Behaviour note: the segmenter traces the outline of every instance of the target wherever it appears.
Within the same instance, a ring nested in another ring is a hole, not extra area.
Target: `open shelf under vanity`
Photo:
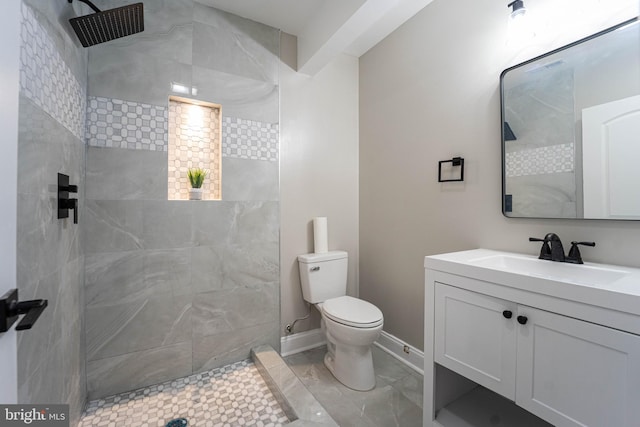
[[[552,425],[525,410],[511,401],[485,388],[474,383],[466,383],[465,388],[474,387],[457,398],[443,390],[443,394],[449,394],[448,399],[453,399],[445,404],[442,408],[436,411],[436,415],[433,425],[438,427],[553,427]],[[446,376],[450,379],[457,374],[441,366],[437,366],[437,370],[442,370],[440,377]],[[456,382],[460,383],[464,381],[461,376]],[[441,401],[443,395],[436,392],[440,396]]]

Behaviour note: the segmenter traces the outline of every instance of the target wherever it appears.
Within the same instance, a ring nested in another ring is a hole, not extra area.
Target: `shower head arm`
[[[101,11],[99,8],[94,5],[91,1],[87,0],[77,0],[79,1],[86,4],[97,13],[100,13]],[[74,1],[72,0],[68,0],[68,3],[72,3]]]

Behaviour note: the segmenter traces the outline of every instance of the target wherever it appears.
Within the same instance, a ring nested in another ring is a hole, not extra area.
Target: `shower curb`
[[[340,427],[337,423],[307,389],[275,350],[270,345],[263,345],[251,349],[251,355],[252,359],[260,373],[290,421],[286,426],[299,427]]]

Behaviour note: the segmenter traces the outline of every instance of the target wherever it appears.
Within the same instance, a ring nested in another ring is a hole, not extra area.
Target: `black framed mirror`
[[[504,70],[500,78],[502,134],[502,211],[505,216],[520,218],[570,218],[640,220],[640,22],[635,18],[566,46]]]

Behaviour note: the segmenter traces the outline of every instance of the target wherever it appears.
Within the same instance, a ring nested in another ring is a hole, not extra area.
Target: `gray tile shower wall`
[[[82,223],[75,226],[70,219],[57,220],[57,172],[69,174],[71,183],[80,186],[80,209],[84,204],[84,167],[85,147],[83,142],[87,76],[87,54],[60,23],[68,15],[81,10],[79,5],[71,5],[65,0],[38,1],[25,0],[22,5],[21,56],[21,90],[19,104],[18,177],[18,204],[17,277],[20,299],[48,299],[49,305],[33,328],[18,334],[18,398],[20,403],[66,403],[70,405],[71,425],[76,425],[86,400],[86,384],[84,346],[84,252]]]
[[[279,348],[279,284],[278,71],[279,34],[278,30],[187,0],[145,2],[145,33],[96,46],[90,50],[88,81],[89,108],[97,109],[88,118],[87,129],[85,271],[87,373],[89,398],[94,399],[215,368],[248,357],[251,348],[264,343]],[[197,87],[197,99],[222,105],[223,125],[222,201],[167,201],[167,154],[157,125],[152,138],[137,112],[128,111],[136,123],[121,140],[110,138],[124,122],[98,109],[98,100],[107,103],[115,100],[144,113],[144,108],[167,108],[171,82]],[[117,7],[126,1],[104,1],[103,8]]]

